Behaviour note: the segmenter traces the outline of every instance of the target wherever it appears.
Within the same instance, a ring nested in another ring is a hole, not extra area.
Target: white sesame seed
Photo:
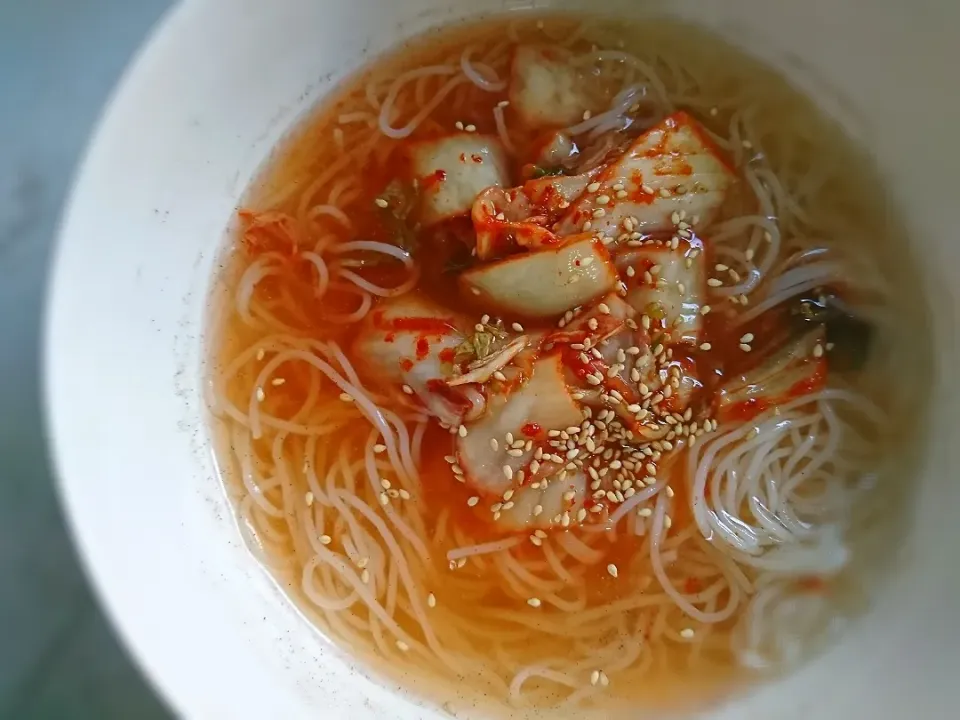
[[[386,492],[381,492],[379,498],[380,503],[381,505],[386,506],[389,502],[389,497]]]
[[[506,382],[507,379],[505,374],[498,370],[493,373],[493,378],[501,382]]]
[[[319,537],[319,539],[322,545],[327,545],[331,544],[332,540],[331,536],[325,534]]]
[[[601,186],[599,182],[592,182],[586,188],[588,192],[592,193],[596,192],[600,190]]]
[[[711,287],[719,287],[723,285],[722,281],[716,278],[709,278],[707,281],[707,285]]]
[[[680,636],[685,639],[690,639],[694,637],[695,633],[693,629],[689,628],[685,628],[680,632]]]
[[[265,351],[262,347],[257,351],[256,358],[258,361],[262,361],[264,359],[265,355]]]
[[[596,686],[600,680],[600,670],[593,670],[590,677],[590,682],[592,686]]]
[[[599,674],[599,679],[601,686],[606,687],[609,685],[610,681],[607,675],[601,670]]]
[[[305,501],[307,505],[307,506],[311,506],[313,504],[314,500],[314,495],[312,492],[308,491],[305,496]]]
[[[618,567],[612,563],[607,565],[607,571],[610,576],[617,578],[618,576]]]
[[[414,394],[414,390],[408,385],[404,384],[401,389],[404,393],[408,395],[412,395]]]
[[[467,125],[466,125],[464,129],[468,132],[475,132],[477,129],[475,125],[471,124]]]
[[[265,399],[265,395],[264,391],[262,387],[258,387],[256,391],[256,397],[258,401],[259,402],[263,402]]]
[[[509,480],[513,479],[514,472],[512,466],[508,465],[503,465],[502,471],[505,477]]]
[[[712,347],[712,345],[708,342],[704,342],[699,346],[700,350],[705,351],[709,351]]]
[[[467,501],[467,505],[471,507],[472,507],[476,506],[479,502],[480,497],[476,496],[471,496]]]
[[[396,645],[399,650],[406,653],[409,649],[409,645],[401,640],[397,640]]]
[[[751,352],[752,348],[749,344],[745,343],[740,343],[739,348],[741,351],[746,352]]]
[[[595,199],[597,203],[603,205],[609,203],[611,199],[609,195],[604,194],[599,196]]]
[[[824,350],[822,345],[818,343],[813,349],[813,353],[814,357],[819,358],[823,356]]]
[[[467,436],[468,432],[466,426],[461,424],[458,429],[457,431],[458,435],[462,438]]]
[[[527,604],[532,607],[535,608],[539,608],[541,605],[541,601],[536,597],[528,599]]]
[[[387,208],[388,206],[388,201],[385,199],[379,197],[375,199],[375,203],[378,207],[383,208]]]
[[[464,130],[464,125],[461,121],[457,121],[455,124],[455,128],[458,130]]]

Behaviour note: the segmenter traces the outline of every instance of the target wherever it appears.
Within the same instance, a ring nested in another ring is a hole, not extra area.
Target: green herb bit
[[[563,169],[558,167],[554,168],[547,168],[539,166],[534,166],[532,176],[533,179],[539,179],[545,177],[551,177],[563,175]]]

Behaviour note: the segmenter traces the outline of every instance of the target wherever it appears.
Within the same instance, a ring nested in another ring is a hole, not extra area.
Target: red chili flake
[[[534,438],[540,435],[543,431],[540,425],[536,423],[526,423],[521,429],[521,433],[527,437]]]
[[[417,358],[420,360],[426,358],[429,353],[430,347],[429,343],[425,337],[422,337],[417,340],[416,347]]]
[[[405,372],[407,372],[411,370],[413,366],[413,362],[406,358],[404,358],[399,361],[400,368]]]

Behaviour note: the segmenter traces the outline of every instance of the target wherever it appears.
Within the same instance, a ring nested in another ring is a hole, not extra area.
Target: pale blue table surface
[[[151,720],[170,717],[130,661],[96,603],[78,565],[58,507],[44,444],[39,396],[39,327],[50,252],[62,205],[84,145],[105,100],[131,55],[172,0],[0,0],[0,718],[14,720],[50,719]]]

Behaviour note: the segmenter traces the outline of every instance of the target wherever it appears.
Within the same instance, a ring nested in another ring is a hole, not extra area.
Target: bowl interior
[[[424,717],[433,712],[376,686],[310,629],[244,547],[217,478],[203,416],[203,335],[208,293],[223,232],[238,199],[275,144],[337,81],[388,46],[431,26],[487,12],[535,7],[582,7],[590,3],[495,0],[410,0],[406,2],[311,0],[200,0],[178,6],[130,69],[101,123],[66,214],[53,277],[47,331],[46,365],[48,414],[64,503],[88,570],[132,651],[177,711],[188,717],[247,717]],[[960,6],[931,4],[924,12],[891,0],[702,3],[684,0],[667,3],[608,3],[607,12],[667,11],[712,28],[780,69],[817,100],[874,154],[920,258],[935,334],[934,398],[925,458],[904,481],[915,488],[914,523],[884,590],[842,643],[799,672],[718,713],[715,717],[840,718],[857,713],[899,718],[911,712],[939,717],[960,695],[948,674],[960,660],[960,627],[952,612],[960,585],[960,566],[949,553],[960,542],[960,525],[951,519],[960,489],[954,481],[958,400],[943,371],[956,364],[957,272],[960,248],[954,239],[948,169],[958,153],[951,131],[960,125],[960,98],[949,89],[957,57],[949,32],[960,20]]]

